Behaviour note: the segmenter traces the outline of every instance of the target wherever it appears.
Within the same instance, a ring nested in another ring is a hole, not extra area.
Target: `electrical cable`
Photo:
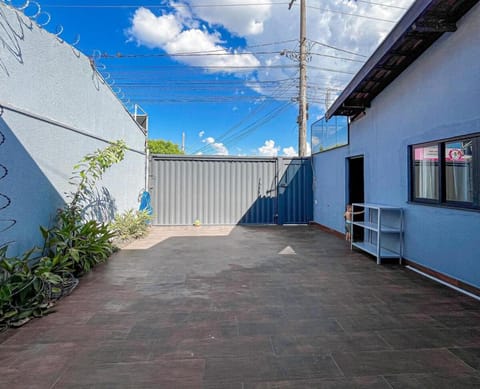
[[[87,8],[91,9],[100,8],[138,8],[142,7],[146,8],[165,9],[169,9],[173,8],[169,5],[158,5],[136,4],[123,5],[115,4],[110,5],[88,4],[48,4],[47,6],[53,8]],[[231,7],[260,6],[279,5],[287,5],[287,2],[271,2],[269,3],[245,3],[229,4],[215,3],[194,5],[186,4],[175,4],[176,7],[180,8],[208,8]]]
[[[254,111],[253,111],[242,119],[236,124],[216,138],[216,141],[226,143],[231,141],[238,137],[241,139],[241,134],[244,134],[243,138],[248,135],[248,133],[255,131],[253,130],[248,131],[248,129],[255,125],[255,122],[249,125],[237,134],[231,134],[251,117],[266,108],[267,104],[272,102],[275,97],[275,93],[272,93],[272,99],[270,100],[263,99],[262,103],[256,107]],[[207,149],[210,145],[208,144],[203,146],[199,149],[194,152],[194,154],[201,152]],[[279,94],[284,94],[284,90],[280,90],[279,87],[276,92],[277,98]],[[299,72],[298,71],[294,74],[293,81],[297,77]],[[272,111],[268,113],[262,118],[268,117],[270,115],[271,115]],[[258,122],[263,119],[257,119],[257,123]],[[291,103],[291,101],[286,103]],[[258,129],[258,126],[255,128]],[[247,131],[247,133],[244,132]]]
[[[215,139],[215,143],[221,143],[226,146],[230,146],[233,143],[245,138],[252,133],[257,130],[263,125],[267,123],[276,117],[282,112],[288,108],[293,102],[289,101],[280,106],[276,107],[261,118],[250,124],[240,131],[239,133],[230,135],[230,136],[225,138],[219,137]],[[211,145],[209,142],[208,144],[200,148],[193,152],[193,154],[197,154],[202,152],[209,148]]]
[[[238,123],[232,127],[224,133],[220,135],[219,139],[224,139],[227,135],[231,133],[237,128],[244,123],[247,119],[248,118],[264,109],[268,101],[264,99],[261,104],[256,107],[249,115],[245,117]],[[273,98],[278,97],[280,93],[284,94],[282,90],[281,92],[279,86],[276,91],[273,91],[272,96]],[[296,80],[299,73],[299,71],[297,71],[289,81]]]
[[[172,9],[172,6],[163,4],[164,5],[152,4],[131,4],[127,5],[113,4],[109,5],[93,4],[46,4],[45,7],[56,8],[77,8],[100,9],[115,9],[140,8],[142,7],[156,9]],[[220,4],[216,3],[192,5],[193,4],[175,4],[175,8],[187,8],[192,9],[199,8],[242,7],[275,6],[280,6],[289,5],[289,2],[271,2],[267,3],[254,3]],[[357,0],[357,2],[388,8],[392,8],[396,9],[405,10],[406,8],[389,4],[373,2],[362,0]]]
[[[356,17],[371,20],[389,23],[394,23],[398,22],[394,20],[370,16],[358,14],[354,14],[352,13],[335,10],[308,5],[305,7],[312,9],[319,10],[323,12],[340,14],[340,15]]]
[[[222,48],[221,50],[217,50],[198,52],[170,53],[160,53],[138,54],[128,54],[118,53],[114,54],[102,53],[101,58],[108,59],[121,59],[142,58],[181,57],[194,57],[223,56],[265,55],[280,54],[278,51],[256,52],[225,52]],[[337,56],[319,53],[310,53],[308,54],[327,58],[364,63],[364,61],[351,58]],[[355,53],[351,54],[360,55]]]
[[[312,39],[308,39],[308,41],[321,46],[339,51],[350,54],[358,56],[365,58],[367,58],[367,56],[351,51],[334,46],[317,41]]]
[[[252,133],[257,130],[263,125],[267,123],[272,120],[283,112],[290,106],[294,103],[288,100],[287,102],[271,111],[267,115],[246,127],[242,132],[236,135],[226,139],[222,141],[225,145],[229,145],[242,139],[243,139]]]
[[[358,3],[362,3],[370,5],[381,6],[381,7],[397,9],[402,10],[408,10],[406,9],[408,8],[399,6],[388,4],[375,2],[362,0],[354,0]]]
[[[52,8],[81,8],[92,9],[125,8],[139,8],[141,7],[150,8],[171,9],[171,6],[167,5],[57,5],[50,4],[44,6]],[[176,4],[177,7],[185,7],[193,9],[196,8],[204,8],[235,7],[258,6],[287,5],[290,3],[282,2],[276,3],[255,3],[221,4],[196,5]],[[390,23],[396,23],[396,21],[388,19],[381,18],[365,15],[351,13],[337,10],[308,5],[305,7],[312,9],[319,10],[323,12],[332,13],[343,15]]]

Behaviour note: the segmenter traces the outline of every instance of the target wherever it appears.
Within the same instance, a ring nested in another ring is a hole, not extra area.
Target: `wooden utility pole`
[[[307,150],[306,143],[307,121],[307,66],[306,68],[307,60],[307,49],[306,26],[306,0],[300,0],[300,37],[299,66],[299,75],[300,79],[299,86],[299,114],[297,119],[298,127],[298,152],[300,157],[306,156]],[[295,0],[291,0],[289,8],[290,10]]]

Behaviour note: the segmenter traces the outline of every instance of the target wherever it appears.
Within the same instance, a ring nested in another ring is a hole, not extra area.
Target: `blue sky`
[[[99,70],[130,109],[136,103],[149,114],[149,137],[165,139],[180,145],[185,132],[185,148],[187,154],[269,155],[296,155],[298,146],[297,104],[295,100],[298,94],[298,64],[293,57],[298,48],[299,26],[299,0],[294,1],[292,9],[288,9],[289,1],[255,0],[156,0],[38,0],[42,11],[50,14],[51,20],[44,28],[55,33],[63,27],[62,38],[71,43],[80,38],[76,46],[87,56],[93,56]],[[307,42],[311,54],[308,69],[309,122],[307,138],[310,143],[310,125],[323,116],[326,104],[331,103],[412,3],[412,0],[357,0],[307,0]],[[24,12],[28,15],[38,11],[32,3]],[[40,24],[48,20],[44,12],[37,20]],[[15,5],[25,4],[25,0],[10,0]]]

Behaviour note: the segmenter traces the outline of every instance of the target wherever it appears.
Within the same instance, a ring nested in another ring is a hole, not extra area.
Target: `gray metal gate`
[[[291,158],[231,157],[217,156],[191,156],[153,155],[150,160],[149,188],[154,214],[153,225],[192,225],[196,219],[204,225],[260,224],[270,224],[305,223],[311,220],[312,197],[311,192],[311,167],[309,159]]]

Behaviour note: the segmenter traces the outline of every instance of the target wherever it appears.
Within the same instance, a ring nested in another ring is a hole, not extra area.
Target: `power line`
[[[286,103],[275,109],[262,118],[253,123],[240,133],[234,137],[227,139],[222,143],[229,146],[238,141],[246,137],[256,131],[262,126],[277,117],[289,107],[292,105],[292,102],[286,102]]]
[[[265,46],[277,45],[287,43],[297,42],[297,40],[296,39],[292,39],[290,40],[278,41],[276,42],[260,44],[253,45],[249,45],[248,48],[262,47]]]
[[[402,10],[407,10],[407,8],[405,7],[398,6],[389,4],[374,2],[362,0],[355,0],[356,2],[361,3],[372,5],[379,6],[387,8],[390,8]]]
[[[253,115],[258,113],[265,108],[268,100],[264,99],[261,105],[256,108],[252,113],[243,119],[236,125],[231,128],[219,137],[223,142],[224,138],[226,143],[227,140],[231,140],[234,135],[233,134],[226,138],[228,134],[230,134],[237,128],[245,122],[248,118],[253,116]],[[280,96],[285,97],[285,91],[279,88],[271,94],[276,100]],[[259,120],[258,118],[257,121],[251,124],[241,131],[238,136],[241,134],[245,134],[245,132],[252,128],[253,125],[258,124]],[[272,117],[272,112],[267,113],[264,117]],[[292,89],[295,85],[296,88],[297,83],[296,82],[288,89]],[[294,75],[296,76],[299,74],[298,72]],[[277,112],[278,114],[281,112]],[[291,104],[291,102],[288,103]]]
[[[307,6],[307,8],[318,10],[329,13],[335,13],[340,14],[346,16],[350,16],[362,18],[372,20],[390,23],[395,23],[398,21],[370,16],[365,15],[357,14],[341,11],[318,7],[312,6]]]
[[[140,58],[183,57],[230,56],[257,55],[268,55],[279,54],[279,51],[251,52],[228,52],[217,50],[213,50],[215,51],[172,53],[166,53],[130,54],[118,53],[114,54],[102,53],[100,58],[105,59],[121,59]],[[364,61],[351,58],[337,56],[319,53],[314,53],[310,52],[309,55],[313,55],[322,57],[355,62],[364,63]]]
[[[119,58],[140,57],[159,56],[157,57],[170,56],[176,56],[213,55],[226,55],[257,54],[271,54],[278,53],[278,51],[260,52],[255,52],[251,53],[247,52],[237,53],[228,52],[223,47],[218,49],[212,50],[193,51],[173,53],[158,53],[140,54],[136,53],[130,54],[126,54],[119,52],[114,54],[110,54],[106,52],[100,53],[100,58]],[[286,43],[298,42],[293,38],[292,40],[288,40],[266,43],[254,45],[249,45],[243,48],[243,50],[248,50],[253,48],[278,45]]]
[[[256,51],[233,52],[229,52],[223,48],[219,48],[221,49],[170,53],[152,53],[144,54],[134,53],[128,54],[119,52],[114,54],[110,54],[106,52],[100,54],[100,58],[110,59],[119,58],[139,58],[158,57],[181,56],[191,56],[214,55],[250,55],[248,54],[256,55],[279,54],[286,50],[276,51],[262,51],[254,52]],[[367,56],[359,53],[321,42],[309,38],[308,41],[320,46],[349,54],[366,58]],[[249,50],[253,48],[278,45],[288,43],[299,42],[295,39],[287,40],[246,46],[241,50]],[[317,55],[353,61],[359,61],[349,58],[334,56],[318,53],[313,53]]]
[[[224,141],[224,139],[228,139],[227,136],[231,137],[234,136],[232,133],[247,121],[251,117],[262,111],[267,105],[271,104],[272,100],[268,100],[262,97],[262,103],[256,107],[251,113],[240,120],[240,121],[218,137],[217,136],[217,140]],[[279,88],[272,93],[272,99],[277,99],[281,95],[285,96],[285,92]],[[200,152],[208,148],[208,144],[199,149],[194,153]],[[254,124],[250,124],[250,125],[245,128],[250,128]],[[295,79],[298,74],[298,71],[295,75]],[[240,131],[245,132],[245,129]],[[257,121],[258,122],[259,118]]]
[[[242,66],[242,65],[235,66],[231,65],[188,65],[189,68],[196,68],[210,70],[239,70],[237,71],[246,70],[244,71],[251,70],[274,69],[295,69],[299,67],[296,65],[260,65],[256,66],[246,65]],[[308,68],[341,74],[354,75],[354,72],[344,71],[336,69],[320,67],[313,65],[307,65]],[[148,68],[162,69],[166,71],[173,68],[178,68],[178,65],[153,65]],[[109,72],[113,75],[113,70]]]
[[[246,137],[251,134],[270,121],[277,117],[290,106],[292,105],[292,102],[288,102],[276,107],[264,115],[263,117],[259,118],[238,132],[227,137],[218,137],[215,139],[215,143],[221,143],[226,146],[230,146],[234,143]],[[202,152],[208,149],[212,144],[206,144],[192,153],[195,154]]]
[[[123,8],[123,9],[144,7],[146,8],[169,9],[173,7],[166,5],[92,5],[79,4],[71,5],[50,4],[42,6],[45,8],[47,7],[54,8],[73,8],[96,9],[110,9]],[[275,5],[273,6],[288,5],[288,2],[277,2],[275,3],[256,3],[220,4],[189,5],[183,4],[177,4],[176,7],[182,7],[194,9],[195,8],[210,8],[227,7],[268,6]],[[308,8],[319,10],[330,13],[335,13],[347,16],[350,16],[391,23],[396,23],[396,21],[392,20],[374,17],[365,15],[350,13],[333,9],[323,8],[312,6],[305,6]],[[369,3],[373,5],[379,5],[386,6],[388,5],[377,3]]]
[[[148,4],[133,4],[127,5],[123,4],[107,4],[103,5],[99,4],[45,4],[44,7],[59,8],[89,8],[93,9],[98,8],[98,9],[105,8],[137,8],[144,7],[160,9],[171,9],[172,7],[168,5]],[[176,4],[175,7],[190,8],[207,8],[230,7],[267,6],[271,5],[275,6],[286,5],[290,2],[276,2],[272,3],[245,3],[229,4],[215,3],[194,5],[188,4]],[[361,0],[357,0],[355,2],[395,9],[406,10],[407,8],[390,4]]]
[[[120,8],[138,8],[143,7],[148,8],[167,9],[171,9],[172,7],[168,5],[131,4],[129,5],[112,4],[110,5],[88,4],[47,4],[43,7],[60,8],[87,8],[91,9],[100,8],[113,8],[111,9]],[[276,2],[274,3],[248,3],[226,4],[219,3],[203,4],[196,5],[184,4],[176,4],[175,7],[182,8],[207,8],[230,7],[260,6],[279,5],[285,5],[289,3],[285,2]]]
[[[317,41],[316,40],[308,39],[308,41],[321,46],[335,50],[350,54],[366,58],[368,56],[351,51],[334,46]]]

